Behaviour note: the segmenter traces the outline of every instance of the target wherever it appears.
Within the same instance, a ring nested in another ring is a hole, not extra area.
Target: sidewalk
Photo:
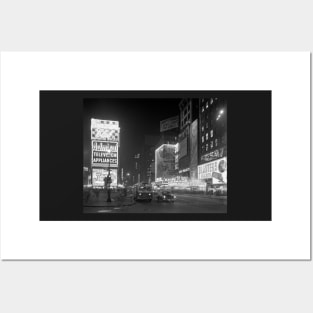
[[[84,193],[83,206],[86,207],[114,207],[129,206],[135,204],[135,202],[132,196],[128,195],[126,197],[118,192],[111,192],[111,201],[113,202],[107,202],[107,191],[100,190],[98,193],[93,190],[89,192],[89,198],[87,192],[85,195]]]

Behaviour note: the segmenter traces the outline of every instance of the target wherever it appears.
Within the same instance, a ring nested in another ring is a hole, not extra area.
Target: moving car
[[[150,185],[145,183],[142,183],[138,185],[137,184],[135,193],[134,198],[137,201],[147,201],[151,202],[153,198],[153,194],[152,189]]]
[[[169,191],[164,191],[160,193],[157,197],[157,201],[160,202],[174,202],[176,198],[176,196]]]

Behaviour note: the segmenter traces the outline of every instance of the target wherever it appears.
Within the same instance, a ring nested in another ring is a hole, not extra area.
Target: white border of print
[[[5,52],[1,54],[1,258],[6,259],[174,259],[196,259],[203,260],[226,259],[299,259],[310,260],[310,58],[310,54],[305,52],[135,52]],[[70,222],[39,222],[39,90],[272,90],[272,222],[165,221],[133,222],[128,221]],[[28,151],[24,154],[16,153],[17,148],[12,138],[20,138],[21,131],[26,140],[19,141],[18,151]],[[293,186],[297,181],[297,191]],[[22,162],[24,166],[15,166]],[[298,155],[295,150],[302,151]]]

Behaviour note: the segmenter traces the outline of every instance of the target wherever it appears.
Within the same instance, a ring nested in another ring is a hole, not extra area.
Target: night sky
[[[120,138],[121,144],[119,150],[119,168],[123,168],[127,170],[131,169],[134,155],[139,152],[144,143],[144,135],[160,135],[160,121],[179,114],[179,109],[178,105],[181,99],[173,98],[169,99],[84,99],[84,138],[84,166],[90,167],[91,148],[90,129],[90,118],[119,121],[120,133]]]

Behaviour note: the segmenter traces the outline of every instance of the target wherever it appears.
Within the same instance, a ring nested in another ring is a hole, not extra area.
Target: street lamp
[[[220,119],[224,112],[224,110],[220,110],[219,114],[216,119],[217,122],[219,119]]]
[[[107,202],[112,202],[111,197],[111,193],[110,186],[111,182],[110,169],[110,156],[111,152],[110,150],[106,151],[108,152],[109,158],[109,165],[108,169],[107,182]]]

